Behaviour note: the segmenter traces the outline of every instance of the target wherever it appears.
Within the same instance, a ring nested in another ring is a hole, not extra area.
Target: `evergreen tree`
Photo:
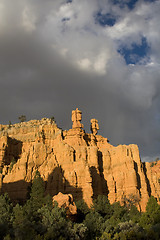
[[[13,209],[13,229],[14,235],[16,240],[27,240],[34,239],[36,235],[36,233],[34,229],[34,225],[33,222],[31,222],[29,217],[27,213],[25,212],[25,208],[17,204]]]
[[[134,205],[132,205],[128,213],[129,220],[131,220],[133,221],[131,222],[138,223],[141,215],[136,206]]]
[[[44,182],[41,176],[40,175],[39,171],[36,171],[35,178],[34,176],[33,182],[31,188],[30,197],[29,201],[32,206],[34,211],[36,211],[40,208],[42,207],[42,206],[45,202],[44,193],[45,191]]]
[[[12,205],[10,201],[9,197],[7,193],[4,193],[6,194],[0,196],[0,239],[4,239],[2,238],[9,233],[11,229],[11,225],[12,211],[13,206]]]
[[[80,200],[75,203],[77,208],[77,221],[80,223],[84,221],[82,220],[84,220],[86,215],[88,214],[90,210],[86,203],[85,203],[83,199],[81,200]]]
[[[32,224],[32,226],[34,230],[37,234],[41,233],[42,229],[41,228],[41,222],[40,215],[38,212],[38,211],[45,203],[44,190],[45,192],[44,183],[44,182],[40,175],[41,174],[37,171],[34,178],[32,183],[30,195],[30,199],[28,200],[24,206],[24,210],[25,214],[27,217],[27,221]]]
[[[25,122],[26,120],[26,116],[24,115],[22,115],[17,118],[21,121],[19,122]]]
[[[128,209],[126,207],[122,206],[121,206],[119,202],[116,202],[112,204],[112,210],[113,212],[111,218],[113,218],[114,221],[119,221],[117,222],[124,221],[126,220],[126,215],[128,215]]]
[[[160,223],[160,208],[159,204],[158,204],[156,199],[152,196],[151,196],[148,201],[146,208],[146,212],[143,213],[140,219],[140,225],[145,228],[149,230],[150,228],[156,224]]]
[[[57,203],[51,210],[48,206],[48,205],[43,206],[42,208],[38,210],[39,215],[40,213],[42,224],[42,232],[44,235],[46,240],[57,239],[61,238],[59,237],[64,237],[68,235],[69,228],[67,219],[66,218],[65,208],[59,208]],[[63,239],[67,239],[67,236],[66,238]]]
[[[91,211],[91,212],[87,214],[85,219],[83,223],[84,223],[84,224],[88,229],[88,238],[86,239],[96,239],[96,237],[100,237],[103,232],[103,226],[104,220],[101,215],[97,212]]]
[[[106,219],[111,217],[113,210],[112,212],[112,208],[107,196],[101,195],[99,195],[96,200],[95,198],[93,201],[92,209],[94,209],[94,211],[99,213],[102,217],[106,217],[104,218]]]

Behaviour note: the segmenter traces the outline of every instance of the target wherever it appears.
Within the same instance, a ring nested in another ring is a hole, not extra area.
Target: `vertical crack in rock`
[[[99,187],[100,181],[100,177],[98,173],[96,168],[93,166],[89,168],[91,177],[92,179],[92,184],[93,194],[92,198],[94,199],[95,198],[99,195],[100,185]]]
[[[149,180],[147,176],[147,171],[145,163],[142,163],[143,171],[144,173],[147,186],[147,190],[150,198],[151,195],[151,188]]]
[[[88,165],[88,152],[86,148],[86,157],[85,164]]]
[[[140,176],[138,172],[138,166],[136,162],[134,160],[134,168],[136,173],[137,183],[137,188],[139,192],[141,198],[141,181]]]
[[[28,163],[30,155],[30,149],[27,155],[26,168],[26,175],[27,177],[28,167]]]
[[[92,197],[93,199],[98,197],[98,195],[104,195],[108,196],[109,191],[108,190],[107,182],[104,178],[104,177],[103,173],[99,174],[97,170],[97,169],[93,166],[89,168],[91,177],[92,179],[92,183],[93,195]]]
[[[55,160],[57,164],[58,167],[60,167],[56,156],[55,154]]]
[[[127,156],[129,156],[129,149],[127,149]]]
[[[114,185],[115,191],[115,195],[117,193],[117,189],[116,182],[113,176],[113,179],[115,186]]]
[[[76,151],[74,149],[73,154],[73,161],[76,162]]]
[[[102,193],[103,195],[107,195],[107,197],[109,192],[108,188],[106,178],[105,180],[104,175],[103,170],[104,172],[103,165],[103,155],[101,151],[98,151],[98,166],[100,177],[102,188]]]
[[[103,166],[102,153],[101,151],[98,151],[98,168],[100,175],[100,176],[104,177],[103,172]]]
[[[44,145],[45,143],[45,139],[46,139],[44,131],[44,129],[42,129],[41,135],[42,137],[42,141]]]
[[[77,189],[78,185],[78,180],[76,171],[74,171],[76,180],[76,185],[75,183]]]

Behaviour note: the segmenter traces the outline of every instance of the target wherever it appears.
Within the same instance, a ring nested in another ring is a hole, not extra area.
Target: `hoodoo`
[[[160,192],[160,164],[142,163],[140,159],[138,145],[120,145],[116,147],[111,145],[107,139],[97,134],[99,127],[97,119],[91,119],[91,133],[87,133],[83,130],[82,117],[82,113],[78,108],[72,112],[72,129],[63,131],[59,129],[53,120],[45,118],[38,120],[33,120],[28,122],[24,122],[12,125],[0,125],[0,184],[1,192],[7,192],[12,200],[16,202],[23,201],[27,198],[28,187],[32,181],[37,170],[39,171],[45,183],[46,194],[49,193],[53,196],[61,192],[65,194],[72,194],[75,200],[83,199],[90,206],[93,198],[95,198],[99,195],[107,195],[111,203],[118,201],[122,202],[126,199],[131,197],[136,199],[136,203],[140,210],[144,211],[149,196],[153,195],[159,202]]]

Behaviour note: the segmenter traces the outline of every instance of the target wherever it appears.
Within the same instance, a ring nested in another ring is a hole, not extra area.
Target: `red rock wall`
[[[1,192],[7,191],[13,201],[23,201],[26,199],[29,185],[34,176],[37,169],[45,181],[46,193],[49,193],[53,196],[59,192],[72,194],[75,200],[84,199],[89,206],[92,202],[92,198],[96,197],[100,194],[107,195],[111,203],[118,201],[122,202],[125,197],[136,196],[139,201],[138,205],[141,210],[144,210],[149,197],[151,194],[159,200],[160,194],[159,173],[158,168],[151,167],[149,163],[145,164],[141,162],[137,145],[120,145],[115,147],[109,144],[107,139],[99,135],[87,134],[80,128],[63,131],[58,128],[56,124],[49,119],[39,120],[33,120],[28,122],[16,124],[11,126],[5,125],[0,125],[0,160],[1,172],[0,176],[1,182]],[[16,161],[11,170],[10,164],[14,157]]]

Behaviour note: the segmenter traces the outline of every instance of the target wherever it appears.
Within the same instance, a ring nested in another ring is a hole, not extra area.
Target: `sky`
[[[160,24],[160,0],[44,0],[0,0],[0,124],[6,124],[19,122],[18,117],[25,114],[28,120],[54,116],[58,126],[64,130],[71,128],[71,111],[78,107],[82,112],[82,121],[86,132],[90,132],[90,118],[96,118],[99,122],[99,134],[109,139],[110,143],[116,146],[120,144],[138,144],[142,161],[151,161],[160,156]]]

